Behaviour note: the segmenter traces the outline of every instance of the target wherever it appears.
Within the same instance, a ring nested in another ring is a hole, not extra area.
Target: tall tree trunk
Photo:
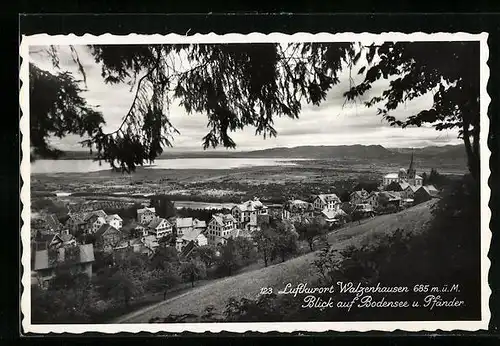
[[[469,121],[464,120],[463,125],[463,138],[465,146],[467,157],[467,161],[468,167],[472,177],[477,181],[479,177],[479,129],[473,129],[471,134]],[[471,141],[471,135],[472,137],[472,144]]]

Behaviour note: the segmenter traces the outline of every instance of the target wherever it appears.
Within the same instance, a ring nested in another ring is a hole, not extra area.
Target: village
[[[275,204],[265,205],[257,197],[237,205],[224,213],[215,211],[208,222],[192,217],[172,216],[168,218],[160,217],[154,207],[146,206],[137,210],[135,219],[124,220],[117,214],[107,215],[102,209],[85,212],[71,213],[64,226],[55,215],[47,214],[37,227],[36,232],[32,232],[31,244],[32,284],[44,288],[48,287],[50,280],[54,277],[56,268],[62,263],[71,263],[72,270],[92,277],[94,263],[98,254],[111,259],[110,266],[118,256],[126,256],[130,251],[152,257],[160,246],[170,246],[175,248],[181,260],[188,261],[195,248],[206,246],[219,248],[227,243],[229,239],[245,238],[251,241],[253,237],[263,224],[269,224],[270,220],[275,219],[289,224],[292,228],[299,223],[309,223],[313,220],[319,220],[331,231],[347,223],[382,214],[393,213],[439,196],[439,191],[432,185],[424,185],[422,177],[416,174],[413,155],[408,169],[401,168],[398,172],[384,175],[377,190],[369,192],[363,189],[351,192],[348,201],[344,202],[334,193],[313,195],[309,200],[291,199],[280,205]]]

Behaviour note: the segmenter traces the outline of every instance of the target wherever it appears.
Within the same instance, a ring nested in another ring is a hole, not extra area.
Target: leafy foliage
[[[110,163],[113,167],[128,171],[143,163],[152,161],[161,154],[165,146],[171,146],[172,135],[178,132],[169,120],[168,109],[174,98],[190,113],[204,113],[208,118],[209,133],[201,140],[204,148],[220,146],[233,148],[237,145],[228,133],[248,127],[254,127],[257,135],[276,136],[277,132],[273,125],[273,117],[282,116],[297,118],[300,112],[302,100],[317,105],[326,98],[326,91],[339,82],[338,75],[352,45],[348,43],[326,44],[308,44],[219,44],[163,45],[101,45],[88,47],[96,62],[101,65],[104,81],[111,84],[127,83],[136,89],[131,105],[118,129],[113,132],[105,134],[100,127],[96,127],[93,136],[82,144],[97,148],[98,159]],[[48,51],[56,67],[59,62],[57,50],[52,46]]]
[[[78,81],[68,72],[62,72],[55,75],[40,69],[31,63],[29,69],[30,91],[30,142],[32,150],[31,160],[41,157],[56,158],[62,155],[61,151],[50,146],[47,138],[53,136],[62,138],[69,134],[92,137],[98,134],[104,121],[102,114],[89,105],[81,95],[83,90],[79,87]]]
[[[373,84],[380,79],[390,79],[389,87],[379,95],[372,97],[364,104],[369,107],[377,106],[379,114],[392,125],[402,127],[431,125],[439,131],[458,127],[460,136],[464,141],[468,158],[469,169],[473,177],[477,177],[479,170],[479,132],[480,128],[479,105],[479,42],[385,42],[380,45],[373,45],[361,48],[360,54],[364,55],[367,62],[366,68],[359,72],[365,76],[363,82],[350,88],[345,94],[347,100],[354,100],[372,89]],[[392,113],[398,106],[423,95],[433,91],[433,104],[431,108],[422,110],[406,119],[399,120]]]
[[[150,199],[150,206],[155,208],[156,214],[160,217],[165,218],[169,218],[176,215],[176,209],[174,203],[175,202],[172,202],[168,196],[164,195],[155,195],[157,196],[152,196]]]
[[[324,235],[328,231],[328,227],[317,218],[313,218],[311,222],[307,222],[297,223],[295,227],[299,235],[299,240],[305,240],[309,245],[311,251],[315,250],[314,249],[314,241]]]
[[[297,244],[298,236],[292,225],[289,225],[283,222],[277,222],[275,228],[276,235],[273,240],[273,246],[271,254],[271,261],[279,257],[283,263],[289,255],[297,254],[298,248]]]
[[[83,144],[97,147],[98,159],[126,171],[133,170],[138,165],[152,161],[161,154],[165,146],[171,146],[172,137],[177,131],[168,119],[169,107],[175,99],[190,113],[201,113],[207,115],[209,131],[201,142],[204,148],[222,146],[232,149],[237,145],[228,133],[252,126],[257,135],[276,136],[277,132],[273,125],[275,117],[283,116],[298,118],[303,103],[318,105],[325,100],[328,90],[339,82],[338,73],[349,68],[350,88],[345,94],[346,100],[355,100],[372,90],[373,84],[382,78],[390,80],[388,88],[364,102],[368,107],[377,106],[379,114],[392,125],[404,127],[430,124],[438,130],[458,128],[466,146],[471,173],[475,176],[478,170],[479,140],[479,44],[471,42],[385,42],[380,45],[366,45],[350,43],[231,44],[149,45],[89,45],[91,54],[102,69],[102,76],[107,84],[126,83],[136,90],[129,109],[118,129],[111,133],[102,133],[100,115],[94,113],[88,126],[79,124],[74,131],[89,131],[91,138]],[[51,110],[58,102],[56,97],[42,99],[33,97],[32,108],[38,110],[37,121],[41,124],[33,130],[32,143],[37,152],[47,152],[45,142],[40,140],[49,133]],[[429,92],[434,92],[433,106],[403,120],[398,119],[390,113],[400,105]],[[67,74],[51,88],[56,91],[65,83],[69,86],[74,99],[68,99],[81,108],[86,109],[78,95],[76,83],[63,79],[70,78]],[[33,74],[32,91],[43,86],[34,78],[52,80],[50,76]],[[352,69],[361,64],[358,74],[364,75],[364,80],[356,85],[352,76]],[[51,46],[48,52],[56,67],[59,63],[57,49]],[[76,55],[74,59],[85,79],[84,70]],[[64,131],[52,131],[62,135]]]
[[[203,246],[199,246],[194,248],[191,255],[192,258],[196,258],[203,262],[205,264],[206,268],[210,268],[211,267],[216,263],[217,257],[216,255],[217,251],[215,247],[211,245],[205,245]]]
[[[186,262],[182,263],[180,271],[185,280],[190,281],[193,288],[195,281],[202,279],[206,277],[206,268],[205,263],[196,258]]]

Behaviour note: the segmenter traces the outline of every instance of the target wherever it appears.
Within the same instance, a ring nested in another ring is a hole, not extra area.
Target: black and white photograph
[[[487,34],[397,34],[348,34],[153,35],[106,36],[44,35],[24,36],[20,47],[21,69],[22,193],[22,328],[35,333],[128,332],[313,331],[476,330],[488,327],[490,214],[489,201],[488,97]]]

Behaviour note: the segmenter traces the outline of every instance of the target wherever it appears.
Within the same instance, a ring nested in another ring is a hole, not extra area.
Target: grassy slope
[[[262,287],[272,287],[281,290],[289,281],[293,285],[314,279],[314,273],[311,269],[311,264],[315,257],[316,253],[310,253],[282,263],[257,270],[244,273],[227,278],[199,287],[166,301],[125,316],[115,321],[115,323],[147,323],[150,318],[165,316],[172,314],[192,313],[201,314],[206,306],[213,305],[218,309],[223,309],[229,297],[246,298],[256,298]],[[335,248],[343,248],[347,246],[359,244],[364,241],[373,241],[375,236],[392,232],[398,228],[402,228],[409,232],[420,232],[425,224],[431,218],[430,209],[431,201],[422,204],[395,214],[384,215],[368,220],[363,221],[360,225],[356,223],[330,234],[328,240]]]

